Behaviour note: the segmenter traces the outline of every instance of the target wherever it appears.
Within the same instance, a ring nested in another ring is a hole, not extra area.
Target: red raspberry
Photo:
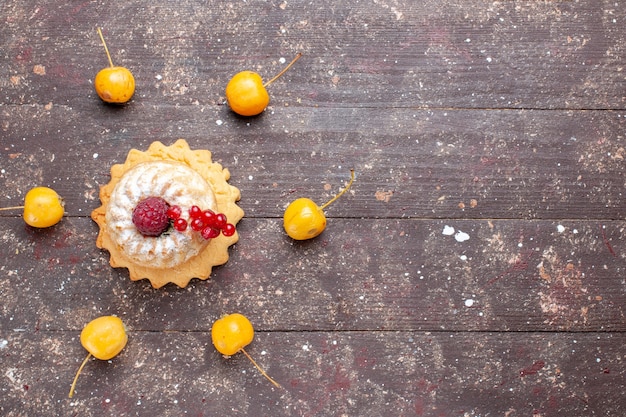
[[[133,223],[142,235],[155,237],[160,235],[168,229],[170,224],[170,219],[167,213],[170,206],[165,200],[160,197],[148,197],[137,204],[133,211],[132,218]]]

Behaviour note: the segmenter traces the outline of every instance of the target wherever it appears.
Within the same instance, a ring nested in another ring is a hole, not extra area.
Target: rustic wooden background
[[[0,206],[19,205],[29,187],[48,185],[65,197],[67,215],[57,227],[33,230],[14,212],[0,213],[0,413],[4,416],[511,416],[626,416],[626,154],[626,7],[620,0],[580,1],[385,0],[87,1],[15,0],[0,3]],[[130,148],[146,149],[154,139],[169,144],[182,137],[194,148],[207,149],[232,172],[231,183],[241,189],[245,217],[239,225],[240,242],[230,249],[231,259],[207,281],[194,280],[186,289],[169,286],[155,291],[147,281],[131,282],[126,271],[109,267],[108,253],[95,248],[96,226],[88,216],[99,204],[98,188],[108,182],[110,165],[122,162]],[[71,381],[85,353],[77,337],[86,322],[101,314],[118,314],[129,327],[129,345],[113,361],[91,361],[80,378],[74,399],[67,396]],[[267,80],[299,51],[304,57],[270,89],[271,106],[256,118],[238,118],[225,106],[224,89],[230,77],[242,69],[256,70]],[[345,185],[352,167],[357,175],[351,191],[327,209],[328,229],[315,240],[297,243],[283,235],[281,215],[288,202],[303,195],[323,203]],[[242,355],[225,360],[211,347],[210,326],[217,317],[237,311],[249,316],[258,333],[247,351],[284,387],[277,390]],[[93,76],[108,63],[95,28],[101,27],[115,63],[130,68],[138,82],[136,96],[121,108],[101,103],[93,90]]]

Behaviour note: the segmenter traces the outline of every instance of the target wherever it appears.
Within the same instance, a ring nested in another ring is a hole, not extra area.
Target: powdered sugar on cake
[[[106,211],[106,224],[112,239],[123,254],[137,264],[159,268],[171,268],[181,264],[198,254],[209,243],[198,234],[190,230],[183,232],[171,230],[157,237],[145,237],[137,229],[132,221],[132,211],[139,201],[151,196],[160,196],[171,205],[177,205],[182,208],[183,217],[188,216],[189,207],[196,205],[203,209],[217,210],[217,203],[211,186],[201,175],[186,165],[170,161],[152,161],[137,164],[125,173],[112,191],[110,201]]]

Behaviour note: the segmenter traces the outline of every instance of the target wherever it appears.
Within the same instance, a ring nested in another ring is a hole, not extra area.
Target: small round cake
[[[227,183],[230,173],[219,164],[211,162],[211,152],[204,150],[191,150],[183,139],[168,147],[159,142],[154,142],[145,153],[131,149],[125,163],[111,167],[111,181],[100,189],[101,206],[92,212],[92,217],[100,227],[96,246],[110,251],[110,262],[113,267],[124,267],[128,269],[132,280],[147,278],[156,289],[170,282],[184,288],[192,278],[207,279],[213,267],[228,262],[228,247],[239,239],[236,232],[213,235],[209,238],[195,228],[186,226],[192,223],[193,209],[222,214],[233,226],[243,217],[243,212],[236,203],[240,197],[239,190]],[[183,222],[185,227],[178,229],[169,221],[156,235],[143,234],[134,221],[134,213],[139,204],[150,198],[156,198],[168,206],[178,209],[177,222]]]
[[[124,255],[138,264],[149,265],[159,268],[169,268],[174,267],[197,255],[208,243],[200,234],[189,228],[182,232],[169,231],[156,237],[144,237],[133,223],[133,210],[141,200],[154,196],[159,196],[169,204],[180,207],[183,213],[189,213],[189,209],[195,205],[216,211],[217,205],[213,191],[207,181],[195,171],[185,165],[168,161],[152,161],[138,164],[125,173],[113,190],[106,212],[106,222],[109,234]]]

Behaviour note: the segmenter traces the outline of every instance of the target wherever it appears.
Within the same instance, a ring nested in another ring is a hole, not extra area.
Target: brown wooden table
[[[626,9],[620,1],[328,0],[120,2],[17,0],[0,3],[0,206],[20,204],[27,190],[40,184],[54,188],[66,199],[66,216],[57,226],[39,231],[25,225],[18,212],[0,212],[0,415],[13,416],[626,416],[626,161]],[[185,290],[172,286],[154,290],[147,281],[131,282],[126,270],[110,268],[108,253],[95,247],[97,225],[89,218],[112,164],[123,162],[130,148],[144,149],[155,140],[170,144],[182,137],[194,148],[211,149],[214,159],[229,168],[246,214],[239,224],[240,241],[230,249],[231,259],[206,281],[194,280]],[[234,73],[250,68],[268,79],[298,52],[304,53],[298,64],[270,87],[271,105],[259,118],[237,118],[225,104],[224,87]],[[87,321],[104,314],[118,314],[129,328],[129,344],[113,361],[91,361],[80,376],[75,397],[68,399],[69,386],[85,353],[78,338]],[[315,240],[294,243],[282,231],[282,213],[288,202],[303,195],[323,203],[345,185],[352,167],[357,175],[351,191],[327,209],[328,229]],[[274,388],[241,354],[226,360],[211,346],[210,327],[215,318],[237,311],[249,316],[258,333],[247,350],[283,388]],[[108,63],[95,28],[102,26],[114,63],[130,68],[137,81],[137,93],[127,106],[104,105],[93,92],[93,76]]]

